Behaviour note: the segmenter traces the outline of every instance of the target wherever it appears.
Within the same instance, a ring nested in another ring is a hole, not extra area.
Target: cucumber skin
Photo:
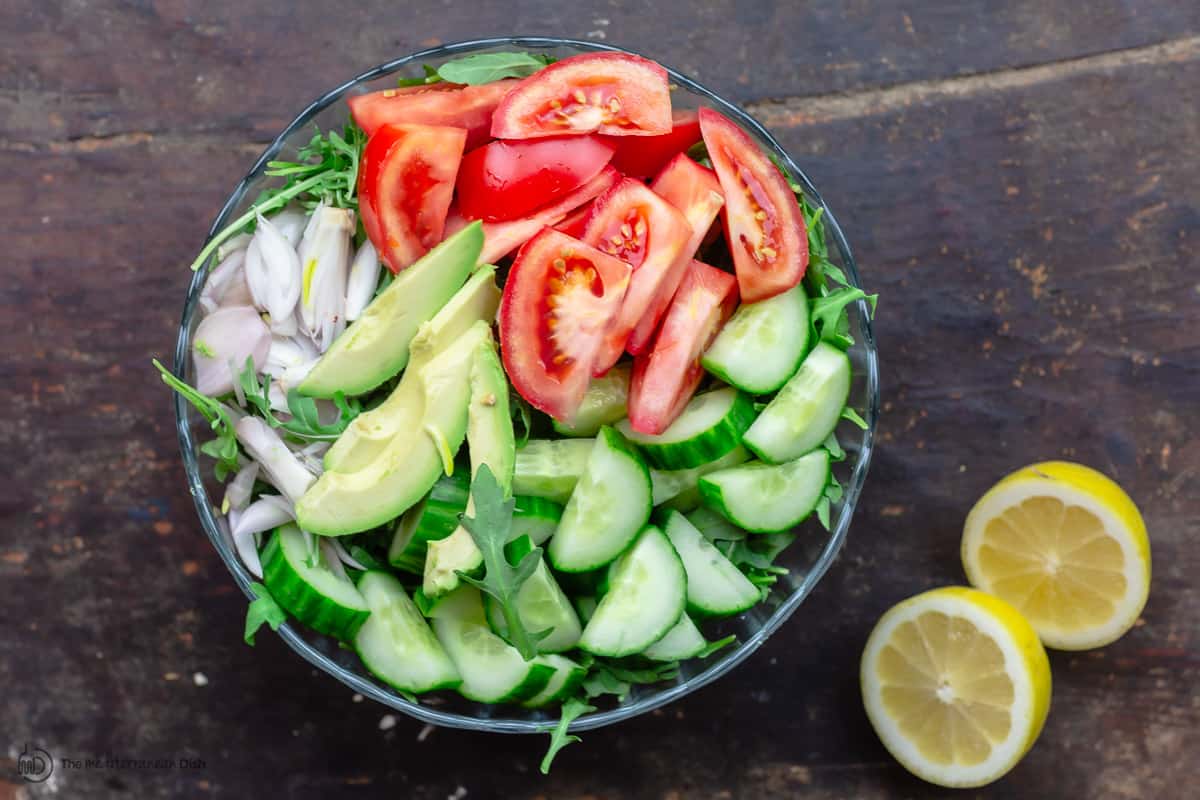
[[[754,526],[738,519],[729,509],[720,486],[710,480],[710,476],[705,476],[700,479],[699,488],[703,504],[719,513],[733,524],[751,533],[780,533],[790,530],[800,524],[812,514],[820,500],[820,494],[804,512],[782,527],[776,528],[765,528]],[[830,468],[828,458],[825,467],[827,481]],[[719,475],[718,471],[710,475]],[[729,469],[737,469],[740,467],[733,467]]]
[[[428,542],[442,539],[450,535],[457,528],[460,515],[465,511],[470,488],[469,471],[456,469],[453,476],[440,476],[425,501],[411,539],[401,553],[394,554],[389,550],[388,559],[391,566],[418,575],[423,575]]]
[[[689,576],[687,599],[687,612],[694,619],[708,619],[729,617],[746,611],[761,601],[761,596],[757,590],[749,592],[741,604],[722,607],[715,607],[702,601]],[[676,518],[688,527],[694,529],[701,540],[701,548],[706,544],[715,549],[714,545],[689,521],[685,515],[677,511],[669,511],[661,515],[660,522],[665,533],[674,547],[675,541],[671,535],[672,520]],[[730,562],[729,567],[741,580],[746,580],[740,571]],[[717,551],[716,558],[720,561],[729,562],[724,555]],[[680,553],[680,558],[686,570],[688,562]],[[677,554],[681,549],[676,547]]]
[[[587,673],[587,669],[581,666],[577,666],[572,669],[570,674],[558,691],[546,698],[539,698],[537,694],[533,695],[528,699],[520,703],[524,708],[543,708],[549,705],[562,701],[571,696],[582,683]]]
[[[528,534],[535,546],[543,545],[550,537],[561,519],[563,509],[562,505],[546,498],[531,496],[516,496],[513,518],[513,539]],[[537,535],[533,535],[536,529]]]
[[[716,460],[728,454],[741,443],[743,435],[757,417],[753,403],[745,393],[736,390],[735,399],[728,412],[716,426],[682,442],[658,443],[634,440],[634,444],[642,453],[650,466],[661,471],[673,471],[697,468]]]
[[[303,595],[292,592],[290,587],[297,585],[307,585],[304,580],[291,566],[282,551],[277,531],[271,537],[263,551],[261,560],[263,568],[264,583],[277,603],[298,621],[318,632],[338,639],[343,642],[352,643],[354,636],[370,614],[368,610],[348,608],[326,598],[321,601],[311,601]]]
[[[676,624],[659,640],[651,645],[643,651],[643,655],[651,660],[668,662],[685,660],[695,657],[708,645],[701,633],[700,635],[695,623],[686,612]],[[699,634],[699,641],[695,647],[690,650],[680,650],[672,651],[659,647],[667,637],[671,635],[679,626],[683,624],[686,619],[693,629]]]
[[[555,673],[555,668],[546,664],[532,664],[525,679],[507,694],[497,698],[474,696],[465,688],[465,682],[457,688],[462,697],[478,702],[502,704],[503,703],[519,703],[534,697],[544,689]]]

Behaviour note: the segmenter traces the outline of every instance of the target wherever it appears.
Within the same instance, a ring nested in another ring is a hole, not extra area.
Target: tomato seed
[[[769,259],[775,259],[777,255],[777,251],[773,248],[768,246],[765,246],[760,249],[762,254]]]
[[[579,103],[586,103],[587,99],[586,94],[581,90],[576,90],[573,94],[574,99]]]
[[[608,107],[613,114],[618,113],[621,107],[620,100],[616,97],[612,97],[609,101]]]
[[[566,267],[566,261],[561,258],[553,260],[552,265],[554,269],[560,272],[564,271]]]

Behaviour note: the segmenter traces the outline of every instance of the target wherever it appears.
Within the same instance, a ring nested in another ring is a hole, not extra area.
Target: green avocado
[[[410,360],[410,345],[420,326],[435,315],[462,286],[478,262],[484,241],[481,223],[473,223],[438,245],[418,261],[398,274],[389,286],[368,305],[359,319],[347,328],[333,343],[298,388],[301,394],[328,399],[339,391],[349,395],[365,394],[400,372]]]
[[[494,320],[501,295],[495,280],[495,267],[484,264],[429,322],[423,324],[411,344],[411,361],[398,386],[380,406],[356,417],[324,456],[325,471],[352,472],[362,468],[373,461],[400,430],[415,427],[420,410],[412,410],[420,392],[416,376],[434,357],[456,341],[477,322]]]
[[[389,421],[397,430],[370,461],[353,472],[326,471],[296,503],[296,520],[303,529],[317,534],[339,536],[374,528],[392,520],[420,501],[430,490],[441,473],[453,471],[453,458],[466,436],[470,388],[470,370],[480,344],[491,344],[490,324],[479,320],[464,334],[418,370],[411,367],[402,383],[415,383],[418,389],[405,396],[405,402],[390,409],[401,419]]]

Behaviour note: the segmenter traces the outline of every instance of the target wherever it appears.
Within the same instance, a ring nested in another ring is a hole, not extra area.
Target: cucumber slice
[[[516,607],[525,628],[532,633],[549,630],[550,634],[536,643],[539,653],[559,653],[574,647],[580,636],[582,626],[575,610],[548,568],[544,560],[540,560],[538,565],[522,586],[517,594]],[[487,619],[493,631],[507,639],[508,626],[499,603],[489,595],[484,598]],[[520,558],[512,558],[515,563]]]
[[[784,293],[763,301],[741,305],[723,327],[700,361],[705,369],[725,382],[751,394],[762,395],[778,391],[797,370],[808,348],[810,333],[809,303],[803,286],[799,285]]]
[[[448,537],[458,525],[459,517],[466,509],[470,488],[470,477],[466,469],[455,471],[453,475],[441,475],[426,498],[403,515],[397,527],[389,550],[388,559],[391,565],[401,570],[419,575],[423,574],[428,543]]]
[[[516,452],[513,483],[513,494],[545,498],[560,503],[566,503],[583,471],[592,450],[594,441],[590,439],[560,440],[542,440],[530,440]]]
[[[516,496],[510,536],[514,540],[527,535],[531,540],[533,545],[538,546],[547,541],[557,528],[563,512],[563,506],[555,502],[541,497],[523,496]]]
[[[368,617],[370,610],[360,592],[343,572],[336,572],[330,568],[319,545],[319,539],[314,541],[315,555],[311,557],[305,536],[296,525],[289,524],[278,528],[262,552],[264,583],[277,603],[300,622],[317,631],[349,642]]]
[[[523,707],[532,708],[542,707],[564,700],[574,693],[585,677],[587,670],[575,661],[560,655],[549,654],[539,656],[535,661],[553,667],[555,671],[545,688],[535,696],[522,703]]]
[[[745,448],[738,446],[722,457],[710,463],[693,469],[669,471],[650,470],[653,492],[653,505],[659,506],[696,489],[701,476],[714,471],[738,465],[749,460],[751,456]]]
[[[695,396],[676,419],[662,434],[654,435],[643,434],[633,430],[627,419],[618,423],[617,428],[637,445],[651,465],[662,470],[675,470],[695,468],[711,462],[727,454],[739,445],[743,433],[750,427],[755,417],[753,405],[748,397],[731,386]]]
[[[585,624],[591,619],[598,605],[598,601],[595,596],[587,595],[583,595],[574,598],[574,605],[582,622]]]
[[[676,661],[694,657],[704,650],[707,645],[706,640],[691,618],[685,612],[673,627],[661,638],[643,651],[642,655],[653,660],[662,661]]]
[[[764,461],[777,464],[793,460],[820,446],[835,429],[847,400],[851,381],[851,365],[846,353],[822,341],[809,353],[798,370],[771,401],[745,433],[743,443]]]
[[[686,604],[687,578],[682,561],[663,532],[652,526],[646,526],[630,549],[620,558],[608,592],[602,599],[584,630],[578,646],[584,651],[608,657],[621,657],[640,652],[659,640],[678,622]]]
[[[710,616],[722,616],[741,613],[754,605],[762,598],[758,588],[680,513],[673,511],[667,513],[665,532],[683,563],[687,574],[687,605],[689,612]]]
[[[703,501],[735,524],[748,531],[762,533],[784,532],[803,521],[815,508],[827,485],[830,471],[828,452],[822,448],[793,461],[777,465],[754,462],[711,473],[701,478],[699,486]]]
[[[417,693],[446,688],[455,688],[462,682],[459,673],[416,606],[399,581],[389,574],[381,571],[368,571],[359,578],[357,586],[372,614],[357,632],[354,642],[356,651],[369,671],[388,684],[402,691]]]
[[[594,378],[590,382],[581,405],[572,424],[567,424],[555,419],[552,423],[554,430],[563,436],[578,437],[594,437],[602,425],[613,424],[625,417],[632,370],[630,366],[622,364],[612,368],[605,375]]]
[[[647,521],[652,507],[652,492],[648,470],[634,448],[613,428],[605,426],[600,431],[579,481],[564,510],[558,529],[550,539],[547,552],[551,563],[556,569],[566,572],[582,572],[598,568],[612,561],[633,541]]]
[[[689,522],[706,538],[710,541],[740,541],[746,539],[747,532],[730,522],[719,513],[705,506],[701,506],[690,512],[685,514]]]
[[[480,593],[475,587],[463,585],[448,595],[439,604],[433,619],[433,630],[462,677],[458,692],[469,699],[487,703],[518,702],[534,697],[545,688],[555,673],[554,666],[538,660],[526,662],[518,651],[493,632],[488,626]]]

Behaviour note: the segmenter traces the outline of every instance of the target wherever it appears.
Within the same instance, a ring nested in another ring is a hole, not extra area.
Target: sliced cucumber
[[[547,541],[557,528],[563,512],[563,506],[555,502],[541,497],[523,496],[516,496],[510,538],[514,540],[527,535],[535,546],[540,545]]]
[[[521,704],[529,708],[541,707],[565,700],[574,693],[585,677],[587,670],[575,661],[560,655],[548,654],[539,656],[535,661],[553,667],[555,671],[550,680],[542,691],[528,700]]]
[[[625,417],[627,412],[627,404],[631,375],[631,367],[623,364],[612,368],[604,375],[591,380],[579,409],[572,424],[567,424],[553,419],[553,428],[561,435],[574,437],[594,437],[602,425],[613,424]]]
[[[587,595],[581,595],[574,598],[574,605],[582,622],[585,624],[591,619],[598,605],[598,601],[595,596]]]
[[[446,688],[455,688],[462,682],[459,673],[416,606],[399,581],[389,574],[381,571],[368,571],[360,577],[357,586],[370,610],[370,616],[358,631],[354,639],[355,649],[369,671],[388,684],[403,691],[419,693]]]
[[[344,572],[331,570],[318,538],[313,541],[314,552],[310,554],[305,535],[293,524],[279,527],[262,552],[264,583],[277,603],[300,622],[317,631],[349,642],[369,616],[370,610],[362,595]]]
[[[480,593],[476,588],[464,585],[452,592],[439,604],[433,619],[433,630],[463,679],[458,691],[469,699],[487,703],[518,702],[534,697],[544,689],[555,673],[555,666],[537,660],[526,662],[518,651],[493,632],[488,626]]]
[[[687,606],[689,611],[707,616],[722,616],[740,613],[756,604],[762,598],[758,588],[680,513],[673,510],[666,515],[665,532],[683,563],[687,574]]]
[[[743,443],[764,461],[777,464],[793,460],[820,446],[835,428],[847,401],[851,380],[851,365],[846,353],[822,341],[809,353],[798,370],[771,401],[745,433]]]
[[[748,531],[763,533],[786,531],[803,521],[815,508],[825,489],[829,476],[829,453],[822,448],[793,461],[777,465],[754,462],[711,473],[701,478],[699,486],[704,502],[735,524]]]
[[[694,657],[704,650],[707,645],[707,641],[690,617],[685,612],[673,627],[660,639],[644,650],[642,655],[653,660],[662,661],[676,661]]]
[[[749,460],[752,455],[744,448],[739,446],[715,461],[693,469],[668,471],[650,470],[653,492],[653,505],[659,506],[696,489],[702,476],[714,471],[738,465]]]
[[[513,494],[545,498],[560,503],[566,503],[582,473],[593,448],[594,441],[590,439],[558,440],[533,439],[516,451],[513,484]]]
[[[747,532],[730,522],[719,513],[706,506],[702,506],[685,514],[689,522],[706,538],[710,541],[736,541],[745,540]]]
[[[401,570],[419,575],[423,574],[428,543],[448,537],[458,525],[459,517],[466,509],[470,488],[470,479],[467,469],[455,470],[453,475],[441,475],[427,497],[403,515],[398,524],[389,550],[388,559],[391,565]]]
[[[762,395],[777,391],[797,370],[807,350],[810,336],[809,303],[803,286],[799,285],[788,291],[763,301],[741,305],[723,327],[701,359],[704,368],[725,382],[751,394]]]
[[[753,405],[748,397],[731,386],[695,396],[676,419],[662,434],[654,435],[643,434],[633,430],[628,420],[621,421],[617,426],[620,431],[638,446],[652,466],[664,470],[675,470],[695,468],[711,462],[727,454],[739,445],[743,433],[749,428],[755,417]]]
[[[608,592],[604,595],[584,630],[579,643],[580,649],[597,655],[620,657],[640,652],[659,640],[677,623],[686,608],[687,580],[683,564],[664,533],[656,527],[646,526],[630,549],[620,557]]]
[[[549,635],[537,642],[537,648],[540,653],[559,653],[574,647],[580,636],[582,626],[575,610],[555,579],[544,560],[540,560],[538,565],[517,593],[516,608],[525,629],[531,633],[550,631]],[[493,631],[507,639],[508,626],[499,603],[489,595],[484,598],[487,619]],[[519,557],[513,557],[512,562],[519,562]]]
[[[605,426],[599,433],[578,483],[565,508],[558,528],[548,544],[548,557],[555,568],[565,572],[582,572],[598,568],[610,562],[628,547],[648,520],[652,505],[652,492],[648,470],[637,452],[615,429]]]

